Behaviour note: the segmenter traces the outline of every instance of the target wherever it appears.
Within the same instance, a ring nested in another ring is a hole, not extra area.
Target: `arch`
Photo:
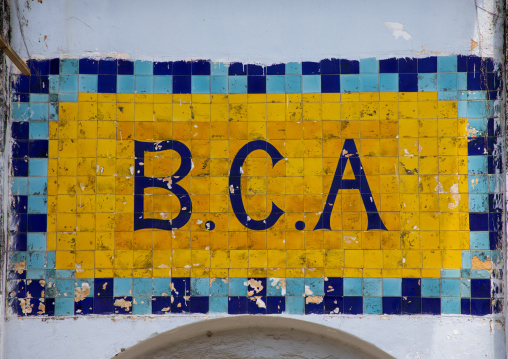
[[[393,357],[375,346],[357,337],[337,329],[318,324],[297,319],[272,316],[246,316],[238,316],[205,320],[179,327],[146,340],[118,354],[115,358],[122,359],[144,358],[148,359],[185,358],[226,358],[230,359],[251,358],[323,358],[330,359],[334,358],[349,359],[372,358],[387,359]]]

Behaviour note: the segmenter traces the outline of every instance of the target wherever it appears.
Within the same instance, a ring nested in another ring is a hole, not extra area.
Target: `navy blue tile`
[[[320,74],[320,63],[316,62],[302,62],[302,75],[313,75]]]
[[[469,298],[461,298],[461,314],[466,315],[470,315],[471,313],[471,299]]]
[[[50,60],[36,60],[32,59],[27,61],[28,66],[30,70],[31,75],[34,76],[49,75],[50,69]]]
[[[29,76],[21,75],[14,75],[12,76],[11,87],[13,92],[25,93],[29,93],[30,91],[30,78]]]
[[[34,158],[47,158],[48,156],[48,140],[30,140],[29,143],[29,157]]]
[[[12,159],[12,163],[11,167],[13,176],[21,177],[25,177],[28,176],[28,162],[24,159]]]
[[[363,314],[363,297],[359,296],[345,296],[347,297],[343,297],[344,309],[344,313],[347,314]]]
[[[469,222],[470,230],[473,231],[488,231],[488,213],[470,213],[469,216]]]
[[[228,314],[247,314],[247,297],[229,297],[228,300]]]
[[[398,61],[399,68],[399,72],[400,74],[417,73],[417,59],[413,58],[400,58]]]
[[[342,59],[341,61],[340,59],[340,70],[341,74],[359,74],[359,61],[355,60],[346,60]]]
[[[503,214],[501,213],[489,213],[489,231],[502,231],[503,229]]]
[[[28,196],[13,196],[10,205],[11,211],[14,213],[27,213]]]
[[[398,60],[395,58],[388,58],[390,59],[379,60],[379,72],[382,73],[398,73]]]
[[[401,74],[403,73],[399,74],[399,91],[402,92],[417,92],[418,90],[418,75],[416,74]]]
[[[324,292],[327,297],[338,296],[343,296],[343,278],[341,277],[328,277],[328,278],[327,282],[325,279],[324,284]]]
[[[321,89],[322,93],[339,93],[340,91],[340,75],[322,75],[321,78]]]
[[[403,296],[402,299],[402,306],[401,310],[402,314],[410,315],[415,314],[421,314],[422,312],[422,301],[421,303],[422,298],[418,296]]]
[[[26,271],[24,270],[18,271],[20,270],[15,270],[17,271],[8,271],[7,279],[10,280],[16,280],[25,279],[26,277]]]
[[[400,297],[383,297],[382,300],[383,310],[383,314],[401,314],[402,310],[402,298]]]
[[[503,313],[503,299],[499,298],[493,300],[491,305],[493,314],[499,314]]]
[[[99,60],[98,71],[99,74],[110,75],[116,75],[117,73],[117,67],[118,67],[116,59],[105,59],[103,60]]]
[[[166,314],[170,313],[171,307],[171,296],[152,296],[152,303],[151,301],[152,309],[152,314]]]
[[[422,298],[422,314],[426,314],[439,315],[441,314],[441,298]]]
[[[191,75],[191,62],[189,61],[177,61],[173,62],[173,75]]]
[[[457,71],[460,72],[467,72],[468,64],[467,66],[468,58],[466,55],[458,55],[457,58]]]
[[[26,289],[26,294],[33,298],[37,298],[44,297],[45,285],[44,280],[42,285],[40,280],[27,280]]]
[[[113,297],[113,302],[115,314],[132,314],[132,310],[133,308],[132,303],[133,299],[132,296],[127,296],[123,297]],[[124,302],[122,301],[128,302],[132,305],[117,305]]]
[[[492,58],[488,58],[482,58],[482,71],[490,72],[494,71],[494,61]]]
[[[489,194],[489,212],[493,213],[498,212],[502,212],[503,210],[502,206],[503,196],[502,194],[498,193],[496,194],[493,193]]]
[[[247,67],[247,75],[250,76],[261,76],[266,75],[266,69],[262,66],[254,64],[248,64]]]
[[[266,93],[266,77],[264,76],[247,76],[247,89],[248,93],[257,94],[262,94]]]
[[[190,94],[191,92],[191,76],[173,76],[173,93],[176,94]]]
[[[421,296],[421,279],[417,278],[402,278],[402,296]]]
[[[173,73],[173,62],[154,62],[153,65],[153,75],[172,75]]]
[[[486,150],[485,143],[485,138],[483,137],[468,137],[468,155],[470,156],[474,156],[485,155],[485,148]]]
[[[500,156],[489,156],[487,157],[488,163],[488,173],[491,174],[498,174],[502,173],[502,157]]]
[[[11,134],[12,138],[17,139],[28,139],[29,135],[29,122],[13,122],[11,125]]]
[[[474,298],[490,298],[491,296],[491,283],[490,279],[471,279],[471,297]]]
[[[267,295],[266,288],[267,284],[266,283],[266,278],[249,278],[248,285],[247,289],[250,296],[265,296]]]
[[[25,233],[20,233],[16,232],[16,233],[11,234],[9,244],[10,242],[9,249],[9,250],[14,251],[26,251],[27,249],[27,234]]]
[[[171,280],[172,286],[172,295],[179,296],[189,296],[190,294],[190,278],[188,277],[184,277],[180,278],[172,278]]]
[[[44,302],[45,302],[45,315],[50,316],[54,316],[55,310],[55,299],[53,298],[46,298]]]
[[[250,314],[266,314],[267,310],[266,306],[267,298],[266,296],[256,296],[252,297],[248,297],[247,300],[247,313]]]
[[[285,75],[285,64],[281,63],[282,64],[274,64],[267,67],[267,75]]]
[[[94,312],[94,302],[92,297],[86,297],[81,300],[77,302],[75,302],[74,307],[74,314],[77,315],[84,315],[93,314]]]
[[[95,278],[94,285],[94,296],[97,297],[112,297],[113,295],[113,278]]]
[[[26,296],[26,287],[25,280],[21,279],[23,280],[12,280],[8,281],[9,295],[9,297],[14,298],[25,298]]]
[[[12,93],[11,97],[11,101],[14,102],[29,102],[29,95],[27,92],[26,94],[20,93]]]
[[[27,214],[17,214],[16,218],[17,220],[17,232],[27,232],[28,224],[28,219]]]
[[[467,89],[470,91],[474,91],[485,90],[486,88],[486,81],[485,76],[481,73],[473,73],[469,72],[468,74],[467,72]]]
[[[433,56],[434,57],[420,58],[418,60],[418,72],[421,73],[433,73],[437,72],[437,57]]]
[[[98,68],[99,68],[97,60],[86,58],[81,58],[83,59],[79,59],[79,73],[82,74],[98,74]]]
[[[29,148],[28,144],[29,142],[25,140],[20,140],[22,141],[17,140],[19,141],[13,141],[12,146],[12,157],[15,158],[23,158],[28,155],[28,148]]]
[[[208,313],[209,309],[209,297],[192,296],[190,300],[190,313],[201,313],[205,314]]]
[[[171,312],[174,313],[189,313],[190,311],[189,306],[189,302],[188,297],[178,296],[173,296],[173,300],[171,306]]]
[[[116,93],[116,91],[117,77],[112,75],[99,75],[98,78],[98,93]]]
[[[228,71],[228,73],[230,76],[235,75],[245,75],[247,74],[247,70],[246,66],[242,63],[236,62],[232,63],[230,63]]]
[[[271,296],[267,297],[267,304],[266,302],[267,310],[267,314],[282,314],[285,310],[285,297],[281,296]]]
[[[320,69],[322,74],[340,74],[340,60],[338,59],[333,58],[331,59],[325,59],[320,62]]]
[[[305,307],[305,314],[324,314],[325,312],[324,300],[320,301],[322,302],[307,302],[306,300]]]
[[[467,71],[471,73],[476,72],[478,73],[483,72],[482,69],[482,62],[480,57],[472,55],[471,54],[468,58],[468,69]]]
[[[491,300],[489,299],[471,299],[471,315],[482,316],[491,314]]]
[[[120,60],[117,60],[118,69],[117,70],[119,75],[133,75],[134,73],[134,62],[129,60],[124,60],[118,59]]]
[[[489,118],[488,121],[488,136],[492,136],[496,137],[501,135],[501,129],[499,125],[501,123],[497,121],[493,118]]]
[[[28,214],[27,219],[27,232],[46,232],[47,228],[47,215],[45,214]]]
[[[20,304],[20,301],[16,298],[14,298],[9,300],[9,306],[14,314],[18,316],[25,316],[25,315]]]
[[[94,299],[94,303],[93,310],[94,314],[114,314],[114,312],[113,297],[95,297]]]
[[[496,137],[487,137],[487,151],[488,155],[494,155],[494,154],[498,155],[498,154],[502,153],[502,141]]]
[[[501,233],[497,232],[489,232],[489,236],[490,248],[492,250],[497,250],[502,248],[502,237]]]
[[[500,76],[500,73],[488,73],[486,76],[487,81],[486,84],[486,89],[489,90],[496,90],[500,89],[502,82],[502,80]]]
[[[46,76],[30,76],[30,93],[49,93],[49,78],[46,74]]]
[[[59,73],[59,58],[53,58],[55,59],[51,59],[50,62],[49,74],[54,75],[58,75]]]
[[[192,62],[192,75],[210,75],[210,61],[206,60],[197,60]]]

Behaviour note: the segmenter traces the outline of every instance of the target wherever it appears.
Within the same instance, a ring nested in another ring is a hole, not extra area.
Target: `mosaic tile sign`
[[[496,108],[500,79],[491,59],[468,56],[347,60],[337,59],[266,66],[204,61],[151,62],[109,59],[58,59],[29,61],[32,76],[12,76],[9,251],[8,276],[10,314],[21,316],[65,316],[99,314],[223,313],[236,314],[444,314],[484,315],[502,312],[501,280],[502,276],[503,191],[500,120]]]

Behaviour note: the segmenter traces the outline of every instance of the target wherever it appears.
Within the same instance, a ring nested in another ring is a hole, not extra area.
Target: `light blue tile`
[[[467,73],[465,72],[459,72],[461,73],[457,73],[457,88],[459,91],[462,90],[467,91]]]
[[[59,73],[62,74],[78,74],[79,66],[79,60],[77,59],[66,59],[64,58],[59,60],[60,69]]]
[[[468,101],[468,103],[467,107],[468,113],[467,112],[468,119],[475,118],[484,118],[488,117],[490,113],[487,109],[487,101]]]
[[[486,136],[488,135],[488,131],[487,127],[488,123],[486,119],[484,118],[482,119],[468,119],[468,123],[467,128],[468,132],[475,133],[475,135],[479,137]],[[461,103],[465,103],[465,101],[458,101]],[[459,118],[462,118],[467,116],[459,116]]]
[[[118,75],[117,78],[117,93],[128,94],[134,93],[134,76],[130,75]]]
[[[437,78],[437,74],[433,73],[422,73],[418,74],[418,91],[420,92],[433,91],[437,91],[438,87]]]
[[[439,56],[437,57],[438,63],[438,72],[456,72],[457,70],[457,56],[455,55],[451,55],[449,56]]]
[[[459,278],[455,279],[448,279],[444,278],[446,279],[441,279],[441,297],[460,297],[460,280]]]
[[[457,74],[455,73],[441,73],[439,74],[438,75],[438,90],[441,91],[457,91]]]
[[[63,93],[59,94],[59,101],[62,102],[78,102],[78,93]],[[87,91],[90,92],[94,92],[92,91]],[[56,108],[58,108],[57,106]]]
[[[491,277],[490,273],[488,270],[484,270],[472,269],[471,272],[471,278],[474,279],[490,279]]]
[[[195,76],[191,76],[191,83],[192,93],[195,94],[210,94],[211,92],[211,81],[210,76],[196,75]]]
[[[232,94],[246,94],[247,92],[247,76],[230,76],[229,79],[229,93]]]
[[[31,195],[37,195],[41,196],[43,195],[47,195],[47,177],[33,177],[29,179],[28,188],[28,194]]]
[[[381,297],[382,295],[382,279],[380,278],[364,278],[363,281],[363,294],[364,296],[373,297]]]
[[[305,314],[305,299],[304,297],[300,297],[286,296],[285,310],[287,314]]]
[[[344,296],[362,296],[362,291],[363,287],[362,282],[362,278],[344,278]]]
[[[363,92],[378,92],[379,90],[379,75],[377,74],[361,74],[360,77],[360,91]]]
[[[310,278],[305,278],[305,286],[309,288],[312,293],[311,295],[317,296],[321,296],[325,295],[324,290],[324,278],[317,278],[319,277],[314,278],[308,277]]]
[[[133,281],[133,288],[132,295],[137,296],[149,296],[152,294],[151,291],[152,279],[150,278],[134,278]]]
[[[461,278],[461,297],[471,297],[471,283],[470,279],[465,278]]]
[[[46,269],[54,269],[56,265],[56,251],[47,251],[47,265]]]
[[[475,193],[480,194],[485,194],[489,193],[488,182],[489,178],[488,175],[470,175],[469,178],[469,192],[475,194]]]
[[[491,261],[491,251],[489,250],[471,250],[471,256],[473,257],[477,256],[476,257],[483,262],[487,261]]]
[[[503,261],[504,257],[503,251],[499,250],[492,250],[491,253],[492,258],[492,262],[495,264],[496,263],[500,263]]]
[[[30,116],[30,112],[29,103],[23,102],[12,102],[11,105],[11,112],[12,120],[15,121],[26,121],[28,120]]]
[[[42,280],[46,279],[45,274],[45,269],[27,269],[26,272],[26,279],[38,280]]]
[[[232,296],[246,296],[247,294],[247,279],[245,278],[230,278],[229,281],[229,295]]]
[[[366,58],[360,60],[360,73],[368,73],[377,74],[379,71],[379,64],[377,59],[375,58]]]
[[[61,75],[59,81],[59,92],[78,92],[78,75]]]
[[[468,91],[467,94],[467,99],[470,100],[487,100],[487,92],[485,91]]]
[[[288,75],[290,76],[286,76],[286,93],[302,93],[302,76],[300,75]]]
[[[489,250],[490,248],[489,232],[471,232],[469,233],[470,241],[470,249],[473,250],[483,250],[481,249]]]
[[[442,91],[438,92],[438,100],[441,101],[455,101],[458,99],[457,92],[455,91],[447,91],[445,92]]]
[[[148,61],[136,60],[134,63],[134,74],[137,75],[153,75],[153,63],[152,61]]]
[[[74,315],[74,299],[72,298],[56,298],[55,301],[55,316],[70,316]]]
[[[209,296],[210,294],[210,279],[208,278],[197,278],[191,277],[191,281],[190,286],[191,284],[190,292],[191,296]]]
[[[137,297],[133,297],[133,307],[132,314],[135,315],[148,315],[152,314],[151,302],[151,298],[147,296],[145,297],[139,296],[135,296]]]
[[[303,296],[305,292],[304,284],[304,278],[286,278],[286,295],[289,296]]]
[[[489,209],[488,194],[469,194],[469,211],[472,212],[488,212]]]
[[[461,314],[461,307],[460,298],[441,298],[441,314]]]
[[[211,278],[210,281],[210,296],[221,297],[227,297],[228,295],[228,278]]]
[[[462,101],[465,100],[467,100],[467,91],[458,91],[458,99]]]
[[[300,63],[295,62],[291,62],[286,64],[285,71],[286,75],[301,75],[302,73],[302,64]]]
[[[152,279],[152,295],[156,296],[171,295],[171,291],[170,286],[171,278],[163,278],[155,277],[153,278]]]
[[[363,297],[363,314],[382,314],[382,297]]]
[[[441,278],[460,278],[460,269],[441,269]]]
[[[46,234],[47,233],[28,233],[27,236],[27,250],[32,251],[45,251],[47,247]]]
[[[131,278],[114,278],[113,287],[113,295],[116,296],[132,296],[133,294],[133,279]]]
[[[440,279],[432,278],[422,278],[421,283],[421,289],[422,297],[440,297]]]
[[[399,87],[399,83],[398,74],[381,74],[379,75],[380,85],[380,91],[383,92],[398,92]]]
[[[220,75],[227,76],[228,74],[228,68],[227,64],[220,62],[211,62],[210,71],[211,69],[211,75]]]
[[[56,269],[58,270],[55,270],[57,280],[58,279],[71,279],[75,278],[75,270],[61,269]],[[49,256],[49,251],[48,254]]]
[[[49,133],[49,131],[48,122],[30,122],[29,129],[29,138],[32,139],[48,139]]]
[[[468,250],[463,250],[462,253],[462,268],[465,269],[471,269],[472,267],[472,261],[471,252]]]
[[[14,177],[10,179],[11,181],[11,194],[14,195],[27,195],[28,193],[28,178],[26,177]]]
[[[135,92],[138,94],[152,94],[153,92],[153,76],[135,76]]]
[[[399,278],[383,278],[383,296],[401,296],[401,279]]]
[[[209,298],[209,313],[227,313],[228,311],[228,297],[215,297],[213,296]]]
[[[488,174],[487,157],[485,156],[468,156],[468,172],[470,175],[473,174]]]
[[[28,204],[27,213],[32,214],[42,214],[47,213],[47,197],[45,196],[29,196],[28,199]]]
[[[30,107],[31,113],[30,120],[35,121],[48,121],[49,114],[48,103],[30,103]]]
[[[52,94],[57,94],[59,91],[59,75],[50,75],[49,78],[49,93]]]
[[[302,92],[305,93],[320,93],[321,91],[321,76],[319,75],[306,75],[302,76]]]
[[[503,192],[503,178],[501,175],[497,174],[490,174],[488,176],[489,192],[492,193],[499,193]]]
[[[214,94],[227,94],[228,92],[228,77],[226,76],[211,76],[211,93]]]
[[[267,295],[270,296],[284,296],[286,291],[285,286],[285,284],[283,285],[285,279],[283,278],[268,278],[267,281]]]
[[[168,75],[169,76],[154,76],[154,93],[157,94],[171,94],[172,92],[173,77]]]
[[[26,265],[27,269],[45,269],[46,261],[46,253],[44,252],[28,252],[27,255],[27,261]],[[72,291],[72,296],[74,292],[75,291]]]
[[[354,93],[359,91],[359,75],[355,75],[353,74],[351,75],[341,75],[340,82],[341,80],[341,93],[347,93],[354,92]]]
[[[49,95],[47,94],[30,94],[30,102],[49,102]]]
[[[75,287],[80,289],[83,290],[87,288],[91,289],[90,290],[90,291],[86,297],[90,297],[93,298],[94,296],[94,279],[75,279]]]
[[[30,177],[36,176],[40,176],[43,177],[48,175],[48,159],[42,158],[29,158],[29,169],[28,173]]]
[[[271,75],[270,76],[266,76],[266,90],[267,94],[284,94],[285,90],[285,76],[281,76]]]
[[[97,92],[98,80],[98,76],[96,75],[79,75],[79,92],[91,93],[95,93]]]
[[[466,118],[467,116],[467,101],[457,101],[457,114],[458,118]]]
[[[56,297],[59,298],[74,298],[75,292],[74,279],[58,279],[57,277],[56,284]]]

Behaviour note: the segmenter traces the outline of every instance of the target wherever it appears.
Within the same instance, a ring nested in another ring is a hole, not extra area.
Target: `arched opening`
[[[115,358],[122,359],[144,358],[149,359],[184,358],[226,358],[230,359],[251,358],[323,358],[359,359],[376,358],[383,359],[392,357],[377,347],[357,337],[337,329],[297,319],[266,316],[239,316],[206,320],[179,327],[146,340],[118,354]]]

